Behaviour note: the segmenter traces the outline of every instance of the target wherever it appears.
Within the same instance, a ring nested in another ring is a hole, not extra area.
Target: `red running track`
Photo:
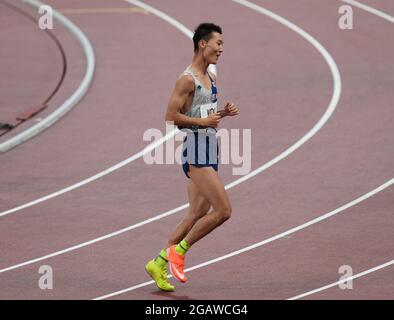
[[[291,155],[255,177],[229,190],[233,208],[233,218],[193,247],[188,257],[187,266],[193,266],[268,238],[333,210],[369,192],[393,177],[393,113],[390,103],[393,99],[392,84],[394,43],[384,31],[393,26],[386,21],[369,13],[357,9],[354,31],[342,31],[337,26],[339,2],[321,1],[318,8],[312,1],[260,1],[256,3],[286,18],[314,36],[330,53],[338,65],[343,83],[341,99],[332,117],[314,137]],[[141,150],[146,144],[141,138],[147,128],[164,128],[163,115],[168,97],[177,76],[191,60],[192,42],[176,29],[152,14],[136,13],[67,14],[87,35],[95,49],[97,65],[94,81],[88,93],[75,109],[58,123],[35,138],[2,155],[1,211],[6,210],[73,184],[107,168]],[[333,88],[330,70],[319,52],[297,34],[265,16],[230,1],[219,1],[207,12],[208,0],[199,3],[180,1],[162,2],[157,0],[146,2],[178,20],[190,29],[205,20],[215,21],[224,28],[225,52],[218,68],[220,101],[233,100],[240,106],[242,114],[238,119],[225,119],[222,124],[230,128],[250,128],[252,132],[252,169],[259,167],[285,150],[311,129],[324,113],[331,98]],[[176,293],[160,293],[151,285],[114,297],[120,299],[286,299],[339,280],[338,268],[342,265],[351,265],[355,274],[393,259],[393,190],[389,188],[327,220],[254,250],[191,272],[187,285],[178,285]],[[107,234],[186,203],[186,181],[179,165],[148,166],[140,159],[107,176],[74,191],[1,218],[1,269]],[[163,246],[169,230],[179,221],[182,212],[96,244],[0,274],[1,299],[91,299],[148,281],[143,266]],[[309,297],[319,299],[393,299],[392,266],[354,281],[354,290],[331,289]],[[54,269],[54,289],[42,291],[37,285],[39,266],[49,264]],[[85,1],[82,7],[130,7],[126,2]],[[220,172],[225,184],[235,180],[229,165],[221,165]],[[85,65],[81,54],[71,59],[75,65]],[[81,8],[80,1],[67,1],[68,8]],[[384,11],[394,16],[394,7],[387,2]],[[78,52],[78,46],[70,42],[65,49]],[[64,8],[62,1],[49,1],[56,8]]]

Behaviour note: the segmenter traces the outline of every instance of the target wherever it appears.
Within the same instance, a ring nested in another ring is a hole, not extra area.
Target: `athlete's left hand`
[[[239,115],[239,110],[237,106],[233,103],[229,102],[227,102],[224,108],[225,111],[227,116],[232,116]]]

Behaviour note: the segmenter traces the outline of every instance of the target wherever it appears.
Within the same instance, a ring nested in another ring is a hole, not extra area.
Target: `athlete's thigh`
[[[199,217],[205,215],[209,210],[211,206],[210,202],[204,197],[192,179],[189,179],[188,188],[188,194],[190,209],[191,212]]]
[[[211,167],[196,167],[190,164],[189,174],[193,182],[197,187],[202,196],[209,201],[216,210],[218,207],[229,206],[229,200],[226,192],[224,188],[223,184],[218,175],[216,171]]]

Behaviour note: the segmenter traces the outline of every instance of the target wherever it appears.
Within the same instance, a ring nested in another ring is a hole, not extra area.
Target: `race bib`
[[[215,103],[211,103],[205,104],[200,106],[200,114],[201,118],[205,118],[209,116],[209,115],[217,112],[217,102],[213,102]]]

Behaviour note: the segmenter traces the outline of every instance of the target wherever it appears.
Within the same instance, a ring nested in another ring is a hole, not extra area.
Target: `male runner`
[[[208,70],[210,64],[216,65],[223,50],[222,28],[212,23],[202,23],[196,29],[193,37],[194,51],[192,62],[178,79],[169,100],[165,119],[172,122],[180,128],[187,131],[187,135],[184,141],[182,158],[183,162],[183,170],[188,179],[188,197],[190,206],[188,213],[175,228],[170,235],[166,245],[168,249],[163,249],[156,258],[148,262],[145,267],[147,271],[156,283],[157,287],[165,291],[172,291],[176,288],[167,280],[167,262],[173,276],[181,282],[186,282],[187,278],[184,272],[184,263],[185,255],[192,245],[230,218],[231,212],[231,205],[223,184],[218,175],[218,164],[216,132],[217,127],[224,116],[234,116],[239,114],[237,106],[228,101],[223,110],[217,111],[217,99],[216,76]]]

